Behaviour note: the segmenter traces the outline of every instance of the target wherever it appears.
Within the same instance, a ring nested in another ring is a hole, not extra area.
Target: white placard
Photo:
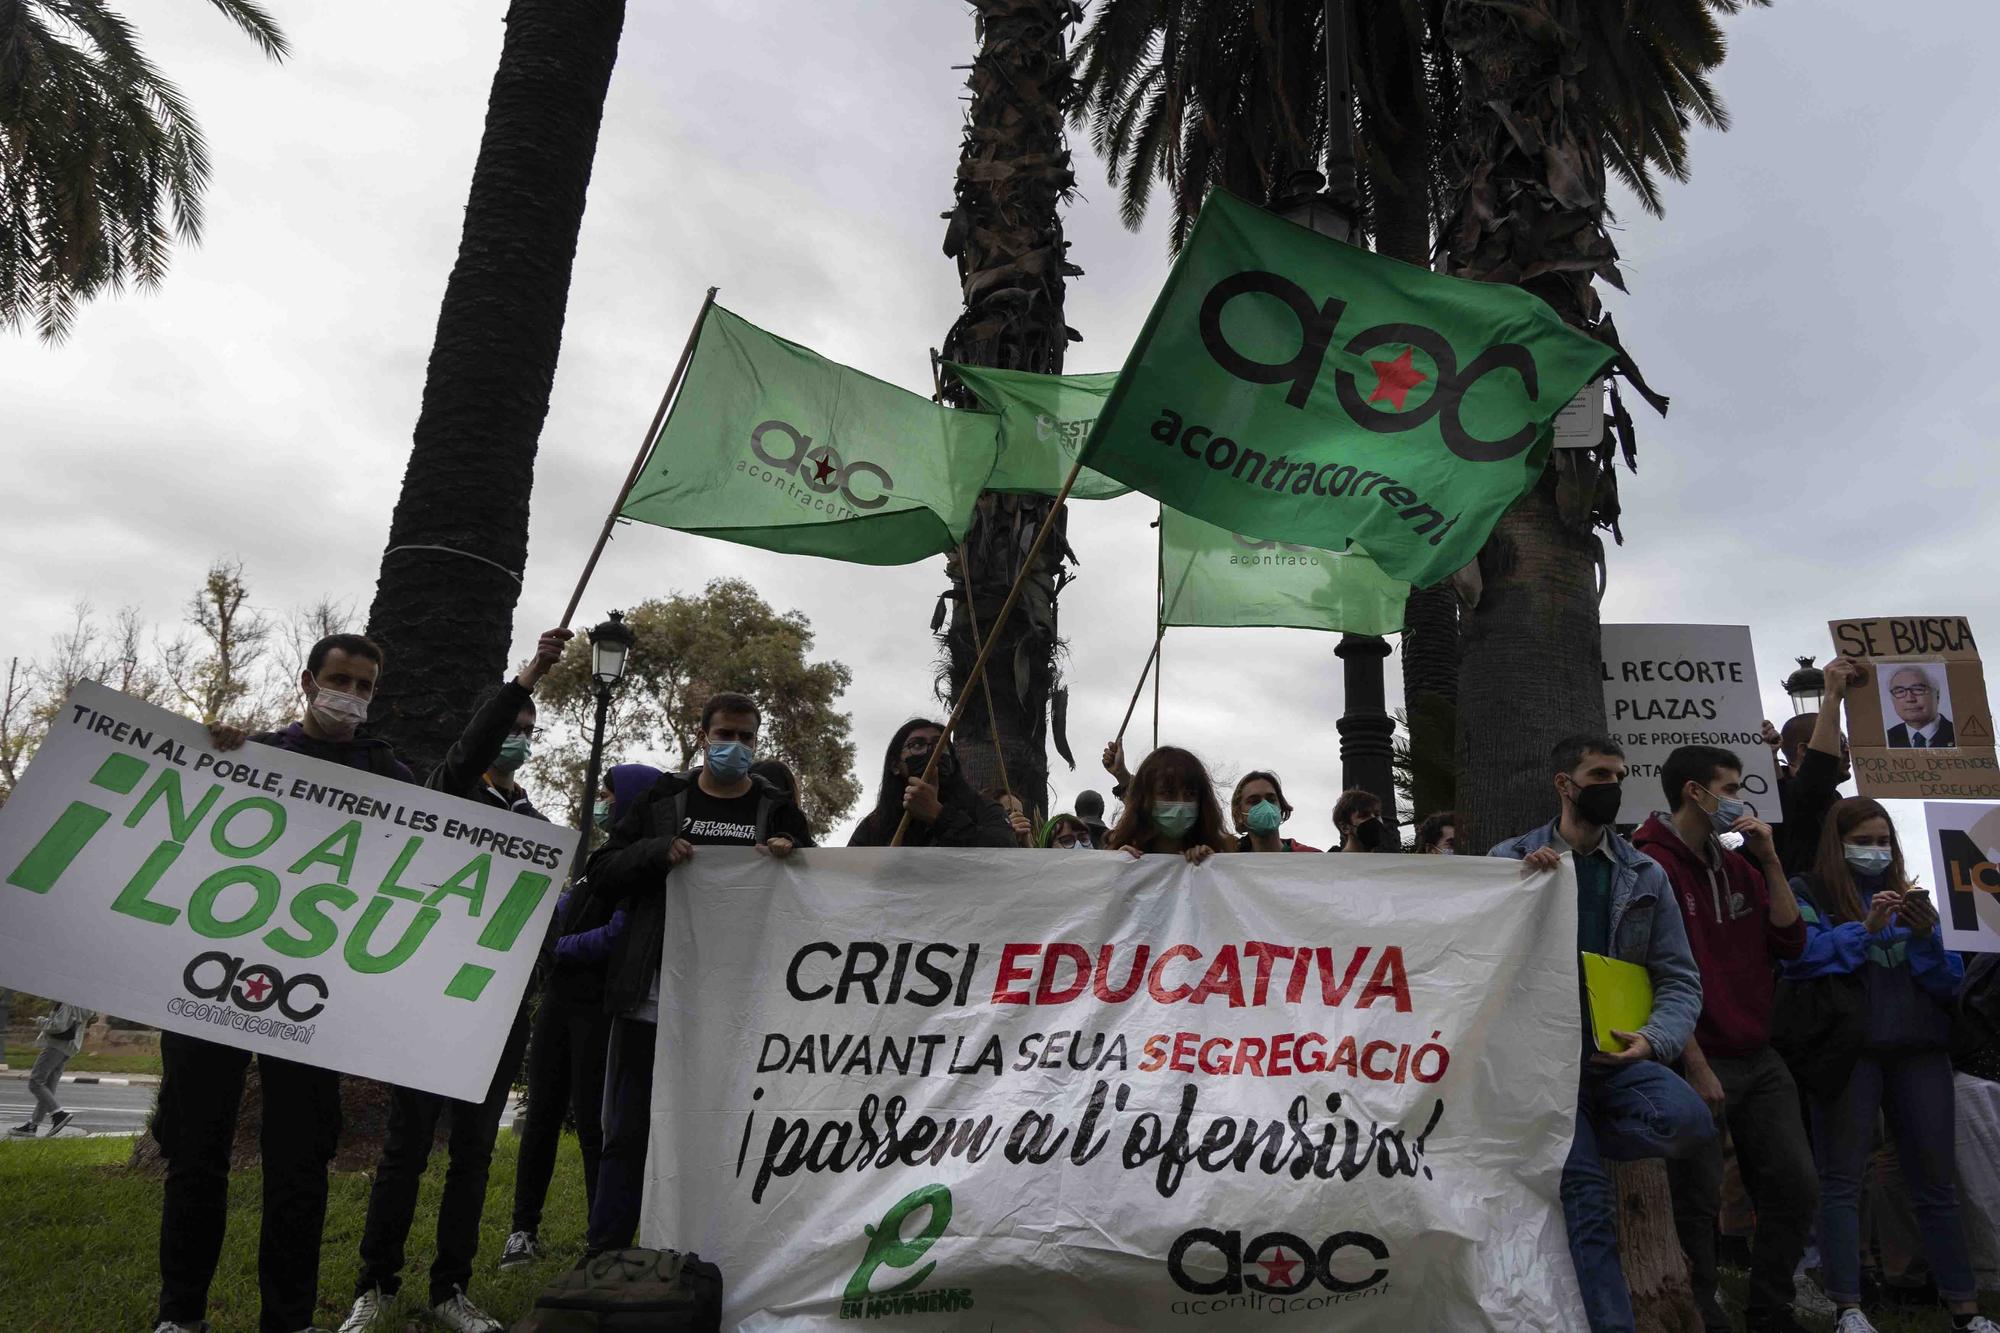
[[[1963,802],[1925,802],[1924,811],[1935,882],[1932,886],[1946,949],[1973,952],[2000,952],[2000,804]]]
[[[175,1032],[462,1099],[483,1098],[514,1018],[579,835],[573,830],[261,744],[218,753],[201,724],[87,682],[75,688],[0,815],[0,974],[7,985]]]
[[[1602,442],[1604,429],[1604,381],[1593,380],[1582,388],[1577,394],[1554,418],[1554,448],[1595,448]]]
[[[1196,869],[1177,857],[1036,851],[804,850],[781,862],[744,849],[703,849],[672,873],[642,1244],[697,1251],[724,1272],[726,1329],[756,1330],[902,1327],[941,1330],[1495,1329],[1539,1333],[1584,1327],[1557,1194],[1574,1127],[1580,1043],[1574,874],[1483,858],[1221,856]]]
[[[1760,820],[1775,824],[1781,821],[1775,758],[1760,734],[1763,715],[1749,627],[1709,625],[1605,624],[1602,629],[1605,710],[1609,734],[1623,746],[1629,770],[1617,823],[1635,825],[1668,806],[1659,770],[1673,750],[1686,745],[1710,745],[1733,751],[1744,764],[1742,797]]]

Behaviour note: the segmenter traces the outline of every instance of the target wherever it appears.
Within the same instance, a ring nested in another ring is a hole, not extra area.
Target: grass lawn
[[[156,1046],[126,1052],[102,1053],[87,1050],[70,1059],[64,1073],[77,1074],[93,1073],[116,1075],[146,1074],[158,1076],[163,1072],[158,1050]],[[25,1071],[32,1068],[39,1052],[37,1047],[31,1044],[7,1046],[5,1063],[13,1070]]]
[[[151,1329],[157,1297],[157,1246],[162,1182],[124,1170],[131,1139],[50,1140],[0,1144],[0,1316],[0,1328],[15,1333]],[[511,1219],[517,1139],[503,1130],[496,1146],[471,1294],[477,1303],[508,1325],[525,1314],[537,1292],[581,1254],[585,1225],[581,1161],[573,1136],[564,1137],[540,1233],[550,1255],[532,1268],[501,1274],[495,1268]],[[247,1171],[231,1179],[231,1223],[211,1294],[209,1317],[218,1333],[254,1333],[257,1323],[256,1260],[260,1173]],[[365,1172],[333,1174],[319,1280],[321,1303],[315,1322],[330,1328],[345,1319],[359,1267],[358,1249],[370,1180]],[[404,1315],[419,1327],[430,1327],[424,1305],[445,1154],[440,1146],[423,1183],[400,1300]]]
[[[1867,1311],[1870,1320],[1883,1333],[1945,1333],[1950,1327],[1950,1318],[1941,1305],[1929,1309],[1909,1310],[1882,1308]],[[1743,1270],[1732,1270],[1726,1266],[1721,1269],[1721,1283],[1727,1308],[1740,1318],[1747,1276]],[[1813,1330],[1832,1330],[1832,1319],[1800,1314],[1800,1323]],[[1988,1294],[1982,1298],[1981,1310],[1990,1316],[2000,1317],[2000,1299]]]

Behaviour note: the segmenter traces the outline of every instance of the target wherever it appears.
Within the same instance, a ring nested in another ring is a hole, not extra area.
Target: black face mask
[[[931,751],[925,750],[911,755],[904,760],[903,767],[906,776],[913,779],[921,778],[930,759]],[[956,762],[953,754],[948,747],[939,757],[935,777],[940,781],[947,780],[956,773]]]
[[[1358,824],[1354,831],[1355,840],[1360,850],[1372,852],[1377,850],[1382,846],[1386,836],[1386,829],[1384,823],[1378,816]]]
[[[1570,798],[1578,818],[1595,826],[1608,827],[1615,822],[1622,800],[1622,786],[1618,782],[1579,786]]]

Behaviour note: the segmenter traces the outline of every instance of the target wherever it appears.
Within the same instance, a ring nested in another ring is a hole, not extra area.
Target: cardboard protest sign
[[[1924,807],[1935,876],[1934,894],[1947,949],[1977,952],[2000,952],[2000,805],[1985,803],[1954,803],[1926,802]]]
[[[376,775],[256,744],[223,754],[213,749],[204,726],[95,684],[75,688],[0,815],[0,975],[12,986],[162,1028],[265,1054],[465,1099],[484,1097],[546,930],[558,883],[575,853],[577,832]]]
[[[1551,873],[1489,858],[1220,857],[1196,869],[1177,857],[936,850],[804,850],[781,862],[743,849],[707,849],[676,869],[668,916],[642,1244],[698,1251],[726,1273],[724,1327],[782,1330],[860,1326],[897,1314],[923,1330],[1268,1329],[1283,1314],[1305,1327],[1551,1331],[1584,1327],[1557,1195],[1573,1131],[1580,1027],[1574,874],[1567,860]]]
[[[1775,759],[1760,735],[1763,711],[1748,626],[1644,624],[1602,627],[1603,686],[1608,733],[1623,746],[1630,771],[1617,822],[1636,825],[1668,804],[1658,775],[1669,754],[1683,745],[1710,745],[1733,751],[1744,764],[1742,797],[1758,818],[1772,824],[1781,820]]]
[[[1865,665],[1868,679],[1846,695],[1847,722],[1857,791],[1862,795],[1885,799],[1914,798],[1973,799],[2000,796],[2000,765],[1996,761],[1993,725],[1978,650],[1964,617],[1886,617],[1829,622],[1835,651]]]

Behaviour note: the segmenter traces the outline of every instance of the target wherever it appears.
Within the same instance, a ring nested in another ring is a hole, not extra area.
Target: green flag
[[[1428,587],[1469,562],[1500,516],[1538,477],[1549,447],[1549,421],[1611,360],[1611,350],[1564,324],[1547,304],[1516,287],[1449,278],[1335,241],[1216,190],[1212,192],[1130,355],[1084,453],[1088,465],[1173,507],[1235,532],[1338,551],[1355,541],[1391,575]]]
[[[1340,553],[1246,537],[1163,507],[1160,528],[1160,564],[1164,603],[1163,623],[1172,626],[1267,626],[1333,630],[1381,636],[1402,630],[1409,584],[1387,576],[1373,560],[1358,551]]]
[[[989,414],[953,410],[829,360],[713,306],[704,321],[681,391],[620,513],[627,518],[771,550],[870,564],[903,564],[948,551],[962,539],[996,454],[996,424]]]
[[[1116,372],[1059,376],[947,363],[948,368],[999,417],[999,458],[986,490],[1058,494],[1116,380]],[[1070,493],[1075,499],[1109,499],[1128,493],[1131,488],[1086,467],[1080,474]]]

